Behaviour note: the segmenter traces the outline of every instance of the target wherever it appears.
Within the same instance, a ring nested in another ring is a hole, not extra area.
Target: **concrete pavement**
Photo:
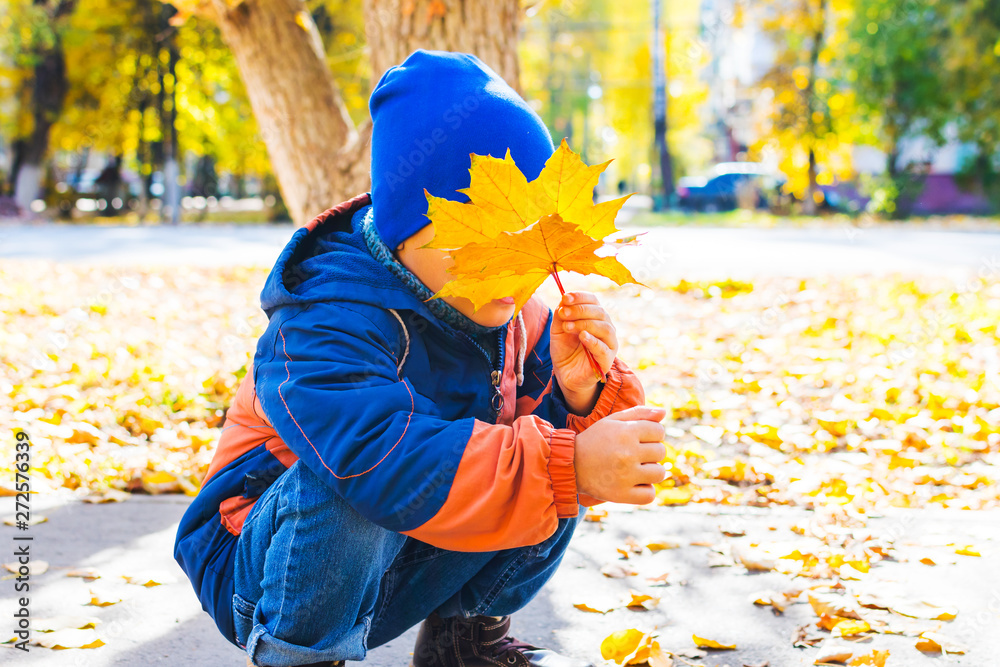
[[[782,617],[751,603],[754,596],[767,589],[781,591],[811,583],[773,572],[750,574],[741,567],[710,567],[710,550],[689,542],[744,544],[794,538],[789,526],[809,520],[811,512],[778,507],[767,509],[700,506],[640,508],[609,506],[610,515],[603,523],[582,522],[558,572],[539,596],[514,617],[513,635],[600,664],[600,641],[612,632],[628,628],[659,629],[664,648],[691,648],[693,633],[736,644],[739,650],[713,653],[697,664],[734,667],[769,660],[771,667],[812,665],[816,649],[793,649],[790,638],[797,627],[816,620],[808,604],[791,605]],[[93,616],[101,620],[96,630],[106,645],[95,649],[48,650],[33,645],[28,654],[0,645],[0,663],[38,667],[90,667],[150,665],[237,667],[243,665],[242,652],[225,641],[197,602],[191,586],[171,557],[174,532],[189,499],[182,496],[134,496],[122,503],[90,505],[63,496],[36,499],[35,514],[47,516],[47,522],[31,527],[33,558],[49,561],[49,571],[34,578],[30,609],[35,618],[64,614]],[[949,657],[950,664],[988,667],[1000,652],[1000,567],[1000,512],[902,511],[871,521],[869,528],[893,536],[904,554],[909,543],[973,543],[983,551],[983,558],[958,558],[957,564],[946,564],[948,548],[921,545],[919,553],[940,559],[939,567],[929,568],[916,562],[886,562],[872,570],[875,581],[905,581],[920,595],[958,605],[961,613],[941,630],[969,647],[967,655]],[[634,556],[628,561],[640,574],[623,579],[610,579],[598,573],[602,565],[622,562],[616,550],[631,535],[642,541],[668,533],[684,544],[680,548]],[[867,647],[891,650],[890,666],[929,667],[943,662],[915,651],[912,637],[880,635]],[[649,611],[616,610],[604,615],[576,610],[573,603],[619,602],[632,588],[661,597],[661,603]],[[378,667],[407,666],[417,628],[388,644],[372,650],[364,663]],[[12,581],[4,581],[0,593],[0,630],[7,638],[14,602]],[[164,584],[148,588],[125,582],[120,575],[150,574]],[[67,575],[70,570],[91,567],[103,576],[92,583]],[[86,605],[92,591],[124,601],[105,607]],[[650,586],[645,577],[669,573],[668,586]],[[0,539],[9,546],[16,529],[0,524]],[[725,538],[719,527],[744,529],[746,537]],[[0,502],[3,518],[13,514],[13,498]]]
[[[1000,232],[968,231],[941,231],[884,226],[861,229],[844,225],[840,227],[755,229],[689,227],[626,229],[646,232],[638,247],[624,249],[619,257],[629,268],[663,280],[692,279],[751,278],[755,276],[796,276],[903,273],[960,275],[981,272],[1000,275]],[[270,267],[294,230],[288,225],[105,227],[47,224],[0,226],[0,260],[7,258],[47,260],[63,262],[154,266],[188,264],[207,266],[238,265]]]

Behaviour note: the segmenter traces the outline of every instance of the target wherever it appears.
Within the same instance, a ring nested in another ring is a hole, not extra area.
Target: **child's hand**
[[[577,435],[574,459],[578,492],[586,494],[598,499],[613,502],[647,504],[655,499],[655,484],[665,480],[666,469],[660,462],[665,458],[664,427],[659,423],[667,413],[663,408],[638,406],[606,416]]]
[[[618,344],[615,328],[608,314],[598,301],[594,294],[587,292],[567,292],[554,312],[550,333],[550,351],[554,374],[570,407],[579,414],[588,412],[596,400],[598,379],[584,350],[588,349],[601,369],[602,377],[609,370],[617,354]]]

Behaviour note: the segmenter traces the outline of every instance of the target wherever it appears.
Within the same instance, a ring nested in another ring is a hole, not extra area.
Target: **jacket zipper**
[[[506,327],[502,327],[497,334],[498,358],[498,364],[499,368],[493,368],[490,363],[490,357],[487,351],[471,336],[461,331],[458,332],[467,340],[480,351],[486,361],[487,367],[491,369],[490,379],[493,392],[490,401],[491,408],[493,412],[493,419],[495,424],[504,406],[504,398],[500,386],[504,364],[505,350],[504,341],[506,333]]]

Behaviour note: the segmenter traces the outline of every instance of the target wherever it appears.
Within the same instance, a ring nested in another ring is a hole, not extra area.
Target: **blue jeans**
[[[299,460],[266,489],[246,519],[236,547],[233,606],[236,640],[257,666],[284,667],[334,660],[364,660],[367,650],[390,641],[437,610],[441,616],[508,615],[525,606],[535,596],[557,568],[585,509],[581,506],[577,517],[560,520],[556,533],[537,545],[490,552],[461,552],[445,550],[383,528],[365,519]]]

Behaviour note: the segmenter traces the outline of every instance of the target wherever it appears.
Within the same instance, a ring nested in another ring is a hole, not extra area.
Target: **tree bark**
[[[328,208],[365,190],[368,176],[367,136],[354,127],[325,58],[319,34],[302,0],[246,0],[234,6],[225,0],[210,0],[209,14],[219,26],[222,37],[234,54],[286,205],[294,222],[300,226]]]
[[[370,51],[373,86],[389,67],[400,63],[413,51],[419,48],[473,53],[493,69],[520,93],[519,68],[517,43],[521,12],[519,0],[364,0],[365,29]]]
[[[303,0],[205,0],[197,9],[218,24],[223,38],[234,54],[284,200],[294,222],[300,226],[328,208],[369,188],[369,156],[370,120],[355,128],[325,58],[320,36]],[[386,69],[401,62],[416,48],[474,52],[519,91],[517,41],[520,15],[519,0],[365,0],[365,25],[373,73],[373,87]]]

